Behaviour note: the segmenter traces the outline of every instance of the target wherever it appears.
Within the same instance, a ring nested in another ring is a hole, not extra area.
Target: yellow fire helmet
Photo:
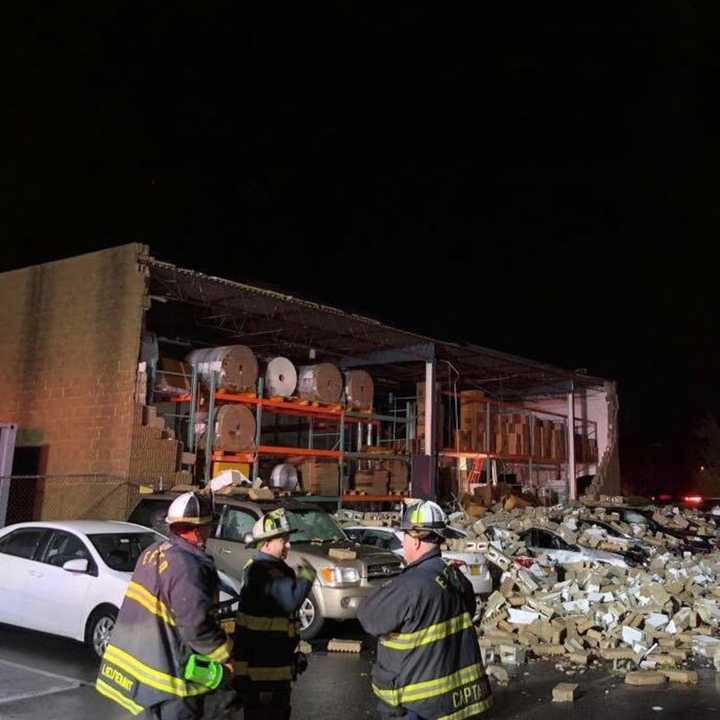
[[[284,536],[289,536],[291,532],[290,526],[284,509],[280,508],[263,515],[254,525],[252,531],[252,545],[256,546],[261,543],[274,538]]]
[[[408,504],[405,509],[400,527],[404,531],[415,531],[435,534],[442,538],[459,538],[463,535],[447,525],[447,515],[438,504],[429,500],[423,500]]]

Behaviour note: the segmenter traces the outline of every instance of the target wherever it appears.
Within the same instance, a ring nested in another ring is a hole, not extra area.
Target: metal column
[[[435,361],[426,361],[425,407],[425,433],[424,452],[429,483],[428,494],[430,498],[437,499],[437,466],[436,443],[436,386],[435,382],[436,372],[436,366]]]
[[[345,413],[341,412],[340,417],[339,432],[340,430],[339,443],[340,458],[338,462],[338,512],[342,507],[342,496],[344,492],[344,463],[345,435]]]
[[[491,407],[488,399],[486,402],[486,443],[485,452],[489,454],[491,450],[490,434],[491,428]],[[488,477],[488,483],[489,481],[489,475]],[[488,475],[486,472],[486,476]]]
[[[412,447],[412,440],[414,439],[415,425],[412,402],[408,401],[406,403],[406,427],[405,431],[406,435],[406,452],[410,455]]]
[[[209,397],[207,423],[205,442],[205,457],[204,480],[206,486],[209,482],[211,475],[212,456],[214,443],[215,427],[215,396],[216,392],[217,376],[216,372],[210,373],[209,390]]]
[[[568,395],[568,470],[569,500],[577,500],[576,474],[575,461],[575,407],[574,384],[571,384],[571,389]]]
[[[434,455],[435,445],[435,373],[436,369],[434,360],[426,362],[425,385],[425,415],[424,419],[425,425],[424,454],[430,456]]]
[[[253,483],[257,480],[259,472],[259,453],[258,451],[261,444],[262,424],[263,407],[261,402],[258,402],[256,406],[256,427],[255,448],[255,452],[252,471],[252,479]],[[264,379],[262,376],[258,378],[257,385],[257,397],[259,401],[261,401],[263,397],[264,387]]]
[[[0,528],[5,526],[6,521],[14,453],[17,427],[15,424],[10,424],[2,423],[0,426]]]
[[[197,364],[192,366],[191,385],[191,395],[189,413],[187,435],[187,444],[188,452],[195,452],[195,420],[197,404],[198,388]]]

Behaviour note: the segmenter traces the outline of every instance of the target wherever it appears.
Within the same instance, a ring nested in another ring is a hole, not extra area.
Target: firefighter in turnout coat
[[[389,583],[368,595],[360,605],[358,617],[366,632],[379,637],[376,662],[373,668],[373,690],[379,701],[381,714],[385,716],[404,716],[426,720],[462,720],[478,717],[492,706],[491,690],[482,663],[472,619],[476,603],[471,583],[453,566],[446,564],[441,557],[440,545],[443,539],[459,535],[447,526],[446,516],[438,505],[428,500],[408,505],[401,527],[404,531],[403,547],[407,564],[403,572]]]
[[[248,545],[260,547],[255,556],[246,566],[243,573],[239,615],[236,621],[235,687],[243,701],[245,720],[285,720],[290,717],[291,681],[305,668],[304,656],[296,652],[298,643],[297,612],[310,592],[316,573],[308,566],[300,566],[296,574],[285,562],[290,545],[290,526],[282,508],[263,515],[255,524]]]
[[[169,537],[150,546],[140,556],[121,607],[107,648],[103,656],[96,684],[96,690],[135,716],[147,709],[148,717],[160,720],[197,720],[203,715],[203,697],[209,688],[184,679],[185,666],[191,654],[199,654],[219,663],[228,663],[233,642],[226,636],[212,610],[218,601],[219,581],[213,560],[204,551],[212,520],[210,502],[194,493],[184,493],[173,500],[168,512]],[[231,665],[226,665],[228,676],[232,671]]]

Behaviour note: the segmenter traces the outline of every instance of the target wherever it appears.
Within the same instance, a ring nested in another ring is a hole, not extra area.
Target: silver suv
[[[215,495],[216,523],[207,546],[208,552],[214,557],[218,569],[238,579],[248,559],[254,556],[255,550],[245,546],[244,539],[261,515],[279,507],[285,508],[292,530],[291,540],[292,546],[286,562],[293,567],[307,561],[317,571],[317,577],[310,594],[300,609],[300,636],[304,639],[315,637],[321,630],[326,619],[340,620],[355,619],[360,600],[369,592],[401,572],[401,561],[392,552],[351,542],[330,514],[312,504],[287,498],[278,498],[266,501],[250,501],[234,496]],[[169,505],[179,493],[168,492],[143,496],[127,519],[132,522],[152,528],[167,535],[165,519]],[[355,559],[340,559],[331,557],[333,550],[354,550]]]

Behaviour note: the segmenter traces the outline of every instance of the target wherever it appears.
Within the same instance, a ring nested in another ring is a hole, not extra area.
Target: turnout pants
[[[190,697],[188,698],[181,698],[164,702],[147,709],[145,717],[149,720],[201,720],[203,716],[204,697]]]

